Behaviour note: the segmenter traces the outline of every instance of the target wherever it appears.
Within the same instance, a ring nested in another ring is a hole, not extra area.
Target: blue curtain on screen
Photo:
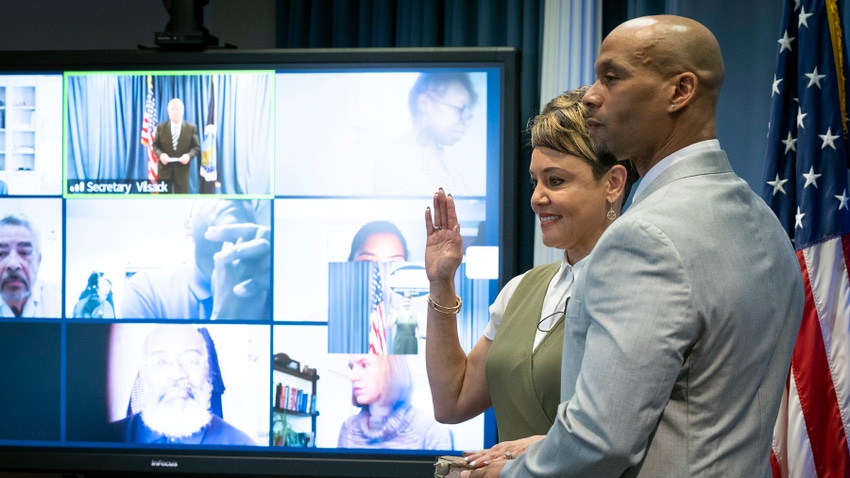
[[[222,184],[222,193],[231,194],[270,194],[271,163],[273,152],[271,129],[273,124],[272,117],[273,75],[257,74],[255,75],[220,75],[217,86],[216,111],[218,132],[235,131],[234,135],[218,134],[218,168],[219,180]]]
[[[92,179],[127,180],[147,178],[147,149],[140,142],[145,103],[148,90],[146,75],[86,75],[68,77],[68,179]],[[241,74],[237,75],[217,75],[215,118],[218,181],[222,184],[217,192],[224,194],[269,194],[269,183],[270,161],[272,151],[271,130],[272,74]],[[188,75],[184,76],[152,76],[157,111],[154,123],[167,121],[167,102],[173,98],[180,98],[185,106],[184,120],[197,126],[202,139],[213,88],[211,75]],[[190,175],[190,192],[199,193],[199,175]],[[199,158],[195,157],[190,165],[197,172]]]
[[[328,304],[328,353],[368,353],[369,333],[370,280],[372,276],[374,267],[378,267],[379,263],[365,262],[337,262],[328,264],[329,289]]]
[[[144,149],[139,140],[145,101],[146,81],[144,76],[93,75],[89,76],[69,77],[67,82],[68,116],[67,169],[68,179],[129,179],[146,177]],[[139,174],[133,174],[138,168]]]
[[[277,0],[276,46],[280,48],[452,47],[497,46],[516,47],[520,52],[519,123],[521,127],[539,111],[539,69],[544,0]],[[534,214],[527,205],[532,191],[528,180],[517,180],[515,195],[506,199],[505,207],[516,211],[520,230],[531,230],[536,227]],[[521,272],[531,267],[533,262],[533,236],[516,244],[505,244],[504,265],[508,271]],[[527,133],[517,130],[522,148],[514,172],[516,178],[526,178],[531,154]]]

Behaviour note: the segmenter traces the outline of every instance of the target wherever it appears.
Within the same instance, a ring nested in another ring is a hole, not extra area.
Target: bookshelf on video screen
[[[16,369],[0,372],[7,391],[0,395],[0,456],[12,457],[12,452],[112,453],[115,469],[141,471],[188,462],[186,471],[221,473],[199,464],[212,449],[224,457],[367,457],[380,460],[417,456],[425,463],[436,456],[493,445],[495,438],[490,414],[450,426],[436,422],[425,366],[428,281],[424,269],[425,211],[440,186],[456,198],[465,258],[455,281],[463,306],[457,321],[461,344],[468,352],[482,335],[500,278],[502,168],[506,159],[516,160],[504,140],[515,111],[506,98],[506,76],[515,74],[499,62],[458,61],[243,63],[216,62],[164,67],[147,58],[144,62],[94,62],[0,72],[0,356]]]

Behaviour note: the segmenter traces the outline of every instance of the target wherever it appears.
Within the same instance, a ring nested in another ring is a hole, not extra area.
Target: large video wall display
[[[455,197],[466,256],[455,283],[464,305],[457,321],[463,348],[470,350],[485,328],[499,271],[500,70],[496,68],[309,68],[271,70],[179,71],[67,71],[60,74],[0,74],[0,359],[13,367],[0,367],[0,379],[8,389],[29,391],[0,394],[0,446],[203,447],[280,451],[298,449],[441,451],[475,449],[492,444],[482,417],[454,426],[435,421],[425,362],[428,281],[424,270],[425,212],[439,187]]]

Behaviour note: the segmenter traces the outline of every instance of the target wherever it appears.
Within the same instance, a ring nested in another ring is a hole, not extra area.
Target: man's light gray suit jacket
[[[562,374],[562,401],[556,421],[545,439],[505,466],[500,476],[569,477],[771,477],[769,457],[771,438],[801,317],[804,298],[799,264],[787,235],[768,206],[732,170],[724,151],[696,154],[672,165],[647,187],[624,214],[611,225],[599,241],[570,300],[566,318]]]

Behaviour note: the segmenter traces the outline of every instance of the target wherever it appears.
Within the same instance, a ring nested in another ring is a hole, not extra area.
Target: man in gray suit
[[[562,400],[556,421],[547,435],[513,460],[511,456],[474,471],[467,476],[538,477],[770,477],[770,443],[802,313],[803,293],[800,269],[790,242],[770,208],[734,173],[716,138],[715,111],[725,69],[717,40],[703,25],[686,18],[666,15],[634,19],[619,26],[604,40],[596,64],[597,80],[583,98],[589,109],[588,129],[598,148],[610,150],[617,158],[633,160],[642,177],[631,208],[602,235],[571,298],[566,315],[562,375]]]

